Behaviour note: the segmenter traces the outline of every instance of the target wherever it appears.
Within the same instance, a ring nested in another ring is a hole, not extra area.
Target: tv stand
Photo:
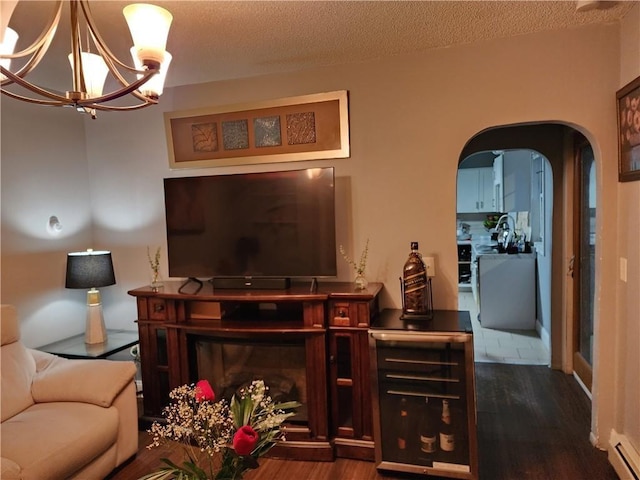
[[[352,282],[314,282],[317,286],[312,293],[308,281],[292,282],[288,289],[216,289],[209,280],[195,293],[180,293],[182,282],[166,280],[162,289],[155,291],[148,286],[128,291],[137,300],[137,326],[139,331],[144,410],[142,424],[161,418],[163,409],[169,402],[168,394],[171,389],[200,379],[194,357],[197,351],[196,341],[227,343],[237,346],[245,342],[255,346],[282,345],[304,346],[304,362],[296,367],[304,367],[307,422],[286,424],[286,441],[279,442],[270,455],[299,460],[332,461],[336,456],[374,461],[373,414],[368,338],[368,329],[379,314],[379,299],[383,284],[371,282],[365,290],[357,290]]]
[[[261,290],[287,290],[290,286],[290,278],[256,278],[249,276],[247,277],[215,277],[210,280],[214,289],[225,289],[248,290],[258,289]]]

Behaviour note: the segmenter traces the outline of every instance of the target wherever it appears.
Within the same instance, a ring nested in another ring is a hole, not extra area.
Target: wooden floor
[[[606,459],[606,453],[596,449],[589,443],[590,402],[572,377],[546,367],[483,363],[477,363],[476,377],[480,474],[481,480],[581,480],[585,479],[600,480],[619,479]],[[343,459],[338,459],[334,462],[309,462],[269,459],[262,459],[260,468],[247,474],[244,480],[374,480],[424,478],[419,476],[377,472],[374,463]],[[177,452],[169,452],[158,449],[145,450],[149,437],[141,431],[139,455],[119,471],[112,475],[109,480],[133,480],[159,467],[159,458],[172,455],[178,461]]]

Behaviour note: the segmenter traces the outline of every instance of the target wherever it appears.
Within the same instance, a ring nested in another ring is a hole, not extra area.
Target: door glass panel
[[[585,145],[581,150],[581,186],[580,225],[579,280],[579,339],[578,352],[591,367],[593,354],[594,299],[596,237],[595,233],[596,219],[596,177],[593,151],[591,145]]]

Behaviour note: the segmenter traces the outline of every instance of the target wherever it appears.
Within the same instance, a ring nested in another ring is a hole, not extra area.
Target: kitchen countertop
[[[534,251],[527,253],[516,253],[512,254],[503,252],[504,253],[498,253],[497,248],[497,244],[493,245],[477,244],[472,245],[475,257],[481,256],[500,257],[505,256],[513,258],[529,258],[536,255]]]

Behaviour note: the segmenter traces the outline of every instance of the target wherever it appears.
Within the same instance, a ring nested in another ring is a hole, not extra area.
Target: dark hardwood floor
[[[476,363],[476,376],[480,476],[481,480],[614,480],[618,478],[606,457],[606,453],[596,449],[589,443],[590,402],[572,377],[546,367],[483,363]],[[381,480],[423,478],[419,476],[377,472],[374,463],[337,458],[336,462],[308,462],[272,459],[262,459],[260,468],[246,475],[245,480]],[[109,480],[133,480],[158,468],[160,457],[169,456],[179,461],[178,453],[159,449],[145,450],[150,438],[145,432],[141,432],[139,453],[135,459],[110,477]]]

